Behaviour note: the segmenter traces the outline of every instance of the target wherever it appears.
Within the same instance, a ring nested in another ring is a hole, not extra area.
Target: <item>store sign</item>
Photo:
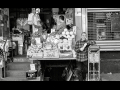
[[[81,8],[75,8],[75,16],[81,16]]]

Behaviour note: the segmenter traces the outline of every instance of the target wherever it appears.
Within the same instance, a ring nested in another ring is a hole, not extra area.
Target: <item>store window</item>
[[[120,12],[89,12],[87,13],[88,21],[88,39],[91,40],[120,40]]]

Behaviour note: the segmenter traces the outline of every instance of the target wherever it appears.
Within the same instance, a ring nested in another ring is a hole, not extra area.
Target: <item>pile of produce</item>
[[[42,58],[43,56],[43,52],[42,45],[32,45],[28,48],[27,55],[30,59],[31,58],[39,58],[37,57]]]
[[[59,58],[59,50],[57,49],[51,49],[47,50],[44,50],[44,58]]]
[[[58,47],[61,53],[67,52],[71,52],[72,50],[72,39],[76,38],[75,37],[74,33],[72,32],[74,31],[69,31],[66,29],[62,32],[62,36],[61,34],[59,42]]]
[[[46,42],[46,44],[45,42],[43,46],[44,58],[59,58],[59,51],[57,47],[57,44],[56,44],[52,42]]]
[[[69,57],[67,58],[73,57],[73,52],[72,45],[72,41],[75,37],[75,35],[73,31],[71,30],[64,29],[64,31],[63,31],[61,36],[60,34],[60,39],[58,44],[58,48],[60,53],[59,52],[60,58],[65,58]]]
[[[33,32],[32,37],[40,37],[41,35],[42,34],[38,31],[34,33]]]
[[[50,34],[46,35],[46,34],[42,36],[46,36],[42,38],[46,39],[45,38],[47,39],[43,42],[42,41],[42,45],[38,45],[36,42],[35,38],[37,37],[41,38],[41,34],[38,32],[37,32],[33,34],[32,45],[29,47],[28,52],[28,56],[32,58],[34,57],[38,58],[36,57],[43,58],[60,58],[58,57],[63,58],[67,57],[69,58],[75,56],[75,53],[72,48],[72,40],[75,39],[75,34],[73,30],[64,29],[64,30],[61,35],[59,35],[56,33],[55,32],[49,35]],[[38,38],[37,40],[39,40]]]

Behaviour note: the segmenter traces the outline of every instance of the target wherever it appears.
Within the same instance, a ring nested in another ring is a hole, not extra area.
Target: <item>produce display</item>
[[[42,34],[38,31],[34,33],[33,32],[32,37],[40,37],[41,35]]]
[[[28,49],[27,54],[28,58],[42,58],[43,56],[43,52],[42,45],[31,45]]]
[[[51,40],[49,36],[47,43],[46,41],[46,44],[45,42],[43,46],[44,58],[59,58],[59,51],[56,43],[52,41],[52,37]]]
[[[68,31],[67,29],[63,29],[65,30],[63,31],[61,36],[60,37],[59,43],[58,46],[60,53],[59,52],[60,58],[72,58],[73,56],[72,42],[72,41],[75,37],[75,35],[73,31],[72,30]]]
[[[72,58],[76,56],[76,54],[72,47],[72,42],[74,38],[75,40],[75,33],[73,29],[69,30],[65,29],[64,30],[61,35],[59,35],[56,33],[52,33],[47,35],[46,40],[45,42],[41,43],[41,44],[40,46],[37,42],[36,44],[36,41],[34,37],[31,42],[32,42],[32,46],[30,46],[28,50],[28,54],[29,58],[37,57],[46,58]],[[39,40],[38,38],[37,40]]]
[[[44,50],[44,58],[59,58],[59,53],[58,49],[51,49],[47,50]]]

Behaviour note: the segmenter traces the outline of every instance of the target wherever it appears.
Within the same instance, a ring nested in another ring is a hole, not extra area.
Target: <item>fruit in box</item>
[[[64,51],[58,55],[60,56],[58,57],[63,58],[73,58],[73,54],[72,51],[64,52]]]
[[[73,35],[73,33],[74,32],[70,31],[70,35]]]
[[[33,45],[28,48],[27,55],[29,57],[33,57],[31,58],[36,57],[36,58],[39,57],[40,58],[41,56],[41,59],[43,55],[41,54],[43,53],[42,48],[42,44],[40,45]],[[36,56],[37,54],[37,57]]]
[[[58,49],[53,49],[49,50],[44,50],[44,58],[59,58],[59,53]]]

